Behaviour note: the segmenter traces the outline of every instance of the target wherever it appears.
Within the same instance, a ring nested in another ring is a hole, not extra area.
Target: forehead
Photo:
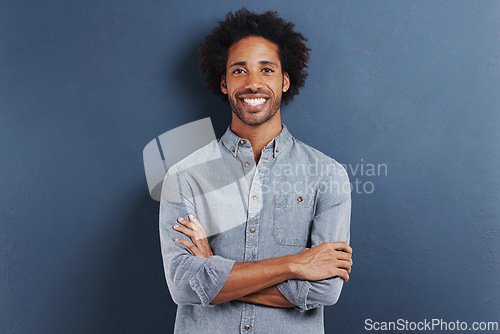
[[[279,60],[279,46],[276,44],[262,37],[250,36],[242,39],[231,46],[228,52],[228,64],[235,62],[245,61],[249,63],[254,62],[258,62],[264,60],[272,61],[278,64]]]

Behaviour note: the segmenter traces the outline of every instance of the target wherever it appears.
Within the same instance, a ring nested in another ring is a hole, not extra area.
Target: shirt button
[[[245,331],[249,331],[251,327],[250,325],[246,324],[244,327]]]
[[[279,152],[279,148],[276,148],[276,152]]]
[[[296,200],[299,202],[302,202],[303,200],[303,198],[302,197],[298,197]]]
[[[256,200],[257,200],[257,195],[253,195],[253,199]]]
[[[250,233],[254,233],[255,231],[255,227],[251,227],[250,232]]]
[[[243,139],[241,141],[240,139],[240,144],[243,145],[247,142],[245,141],[247,140]]]
[[[244,166],[245,164],[245,168],[246,167],[250,166],[250,163],[249,162],[245,162]]]
[[[232,150],[233,154],[235,151],[235,147],[233,145]]]

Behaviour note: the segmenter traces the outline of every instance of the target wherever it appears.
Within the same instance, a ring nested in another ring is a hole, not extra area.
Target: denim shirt
[[[304,247],[312,247],[328,241],[349,241],[350,212],[351,208],[350,185],[346,171],[338,162],[293,137],[283,124],[282,132],[266,145],[256,165],[250,141],[235,135],[229,127],[220,140],[215,140],[190,155],[169,169],[164,179],[161,196],[159,229],[165,276],[173,301],[178,305],[174,333],[324,333],[323,306],[337,303],[344,281],[338,277],[315,281],[292,279],[277,284],[279,291],[297,307],[283,308],[242,302],[234,300],[220,304],[210,304],[225,283],[235,262],[257,261],[299,253]],[[192,213],[204,226],[213,255],[209,258],[195,257],[188,248],[175,242],[176,237],[191,241],[189,237],[172,229],[178,217],[186,217]]]

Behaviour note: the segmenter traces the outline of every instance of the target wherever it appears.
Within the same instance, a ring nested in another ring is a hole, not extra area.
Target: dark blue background
[[[224,14],[245,4],[241,1],[12,1],[0,1],[0,333],[169,333],[176,314],[164,279],[158,237],[158,204],[149,197],[142,161],[142,148],[156,136],[177,126],[209,116],[219,137],[230,122],[230,109],[205,89],[197,69],[198,45]],[[282,110],[283,120],[294,136],[353,168],[385,163],[388,173],[374,176],[350,172],[351,181],[372,182],[375,188],[371,194],[353,192],[351,243],[354,249],[354,268],[337,305],[325,308],[326,333],[362,333],[365,319],[380,321],[439,319],[447,321],[500,321],[500,279],[499,214],[500,172],[500,3],[496,1],[336,1],[254,1],[246,7],[259,12],[274,8],[308,38],[312,53],[307,84],[298,97]]]

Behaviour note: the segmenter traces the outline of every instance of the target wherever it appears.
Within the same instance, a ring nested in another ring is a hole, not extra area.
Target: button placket
[[[255,317],[255,304],[248,303],[244,303],[243,306],[243,311],[241,323],[240,327],[241,333],[254,333],[253,329]]]
[[[258,239],[258,220],[260,217],[260,213],[262,202],[261,196],[254,194],[251,198],[249,204],[249,208],[248,215],[246,232],[245,251],[244,257],[246,261],[257,261]],[[251,188],[251,193],[260,193],[260,180],[254,178]]]
[[[262,185],[265,180],[264,176],[265,166],[272,155],[272,150],[263,150],[260,160],[255,169],[254,176],[249,187],[250,191],[248,195],[248,210],[246,234],[244,258],[245,262],[258,260],[259,221],[262,212],[263,204],[263,200]],[[241,327],[242,333],[249,333],[253,332],[253,328],[252,328],[255,315],[255,305],[245,303],[243,307]]]
[[[240,158],[239,156],[242,166],[243,172],[247,181],[248,187],[248,189],[250,189],[253,178],[255,174],[255,171],[253,171],[255,165],[252,165],[251,161],[254,159],[253,152],[250,146],[248,145],[246,146],[240,146],[239,149],[240,154],[241,152]]]

